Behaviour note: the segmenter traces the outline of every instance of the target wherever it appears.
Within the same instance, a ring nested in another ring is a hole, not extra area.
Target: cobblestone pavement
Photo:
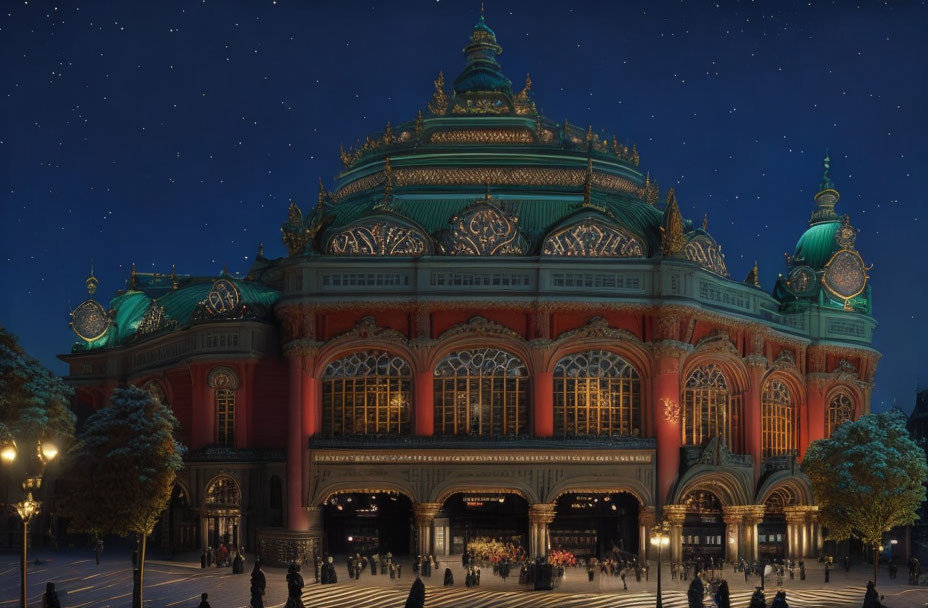
[[[656,584],[653,571],[649,581],[636,582],[633,576],[628,579],[629,591],[623,591],[620,577],[599,576],[590,584],[583,569],[570,570],[557,589],[551,592],[532,592],[517,583],[517,574],[505,581],[483,569],[480,588],[466,589],[459,559],[442,565],[433,577],[426,579],[428,608],[653,608]],[[125,608],[131,604],[131,561],[114,551],[106,552],[99,566],[88,551],[66,551],[50,552],[38,550],[32,552],[28,573],[29,606],[41,607],[41,597],[47,581],[55,581],[64,608]],[[248,608],[251,555],[246,562],[246,574],[232,575],[230,569],[200,569],[197,555],[189,555],[173,561],[149,560],[146,567],[145,604],[152,608],[196,608],[201,592],[208,592],[213,608]],[[334,608],[346,606],[357,608],[401,608],[413,579],[409,563],[403,567],[403,579],[395,580],[383,575],[371,576],[367,570],[358,582],[348,578],[344,559],[338,559],[338,585],[314,585],[312,570],[305,571],[304,602],[307,608]],[[827,586],[819,563],[809,564],[807,581],[784,580],[790,606],[798,608],[856,608],[862,604],[864,586],[873,572],[865,563],[853,568],[850,573],[835,569]],[[902,578],[891,582],[883,571],[878,588],[889,608],[924,608],[928,602],[928,587],[909,587]],[[19,563],[16,555],[0,555],[0,608],[14,608],[19,603]],[[281,608],[286,600],[285,569],[264,568],[269,583],[265,600],[267,608]],[[728,568],[722,574],[730,583],[734,608],[744,608],[759,578],[748,582]],[[684,607],[687,582],[671,580],[665,566],[663,585],[664,606],[671,608]],[[457,585],[443,588],[441,573],[446,565],[452,568]],[[768,603],[776,591],[776,580],[767,579]]]

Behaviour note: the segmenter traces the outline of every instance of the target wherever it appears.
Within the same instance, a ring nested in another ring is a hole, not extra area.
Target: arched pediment
[[[642,241],[624,229],[611,222],[593,215],[588,215],[570,223],[556,228],[549,233],[542,246],[542,255],[570,256],[575,257],[645,257],[645,248]]]
[[[449,229],[442,240],[444,252],[451,255],[485,256],[490,255],[523,255],[527,248],[525,240],[518,228],[518,218],[510,217],[488,199],[484,199],[471,206],[461,215],[453,218]]]
[[[729,275],[720,246],[715,241],[712,237],[707,234],[700,232],[694,236],[690,237],[684,246],[682,252],[686,259],[698,264],[707,270],[725,277]]]
[[[388,214],[381,213],[356,222],[341,229],[330,237],[326,249],[327,253],[336,255],[407,256],[419,256],[431,252],[431,241],[424,230],[406,221]]]

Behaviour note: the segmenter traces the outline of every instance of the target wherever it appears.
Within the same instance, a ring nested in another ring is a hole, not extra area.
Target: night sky
[[[340,167],[337,150],[424,110],[440,69],[449,83],[463,66],[462,50],[479,15],[479,0],[394,2],[199,1],[101,2],[3,2],[0,29],[0,274],[3,282],[0,322],[18,335],[26,348],[59,374],[67,370],[55,357],[73,343],[67,312],[87,297],[83,284],[93,258],[104,304],[124,284],[133,260],[139,270],[199,274],[246,272],[261,241],[269,258],[286,254],[278,232],[292,198],[308,209],[315,203],[319,175],[330,188]],[[841,199],[837,208],[859,229],[858,248],[871,269],[877,349],[882,352],[872,409],[911,408],[917,384],[928,385],[925,245],[928,207],[924,201],[928,134],[928,9],[923,2],[502,2],[486,2],[486,17],[504,50],[499,62],[518,90],[530,71],[537,105],[549,118],[613,133],[639,147],[642,170],[676,190],[683,214],[698,222],[708,212],[710,232],[722,243],[733,279],[742,280],[757,258],[763,286],[769,290],[807,223],[827,147]]]

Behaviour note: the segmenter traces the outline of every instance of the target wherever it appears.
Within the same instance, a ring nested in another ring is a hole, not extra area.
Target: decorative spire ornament
[[[592,158],[588,158],[588,161],[585,175],[583,191],[583,206],[588,207],[592,206],[592,185],[593,169]]]
[[[706,212],[702,221],[701,228],[703,232],[707,232],[708,222],[708,215]]]
[[[752,268],[749,272],[744,281],[745,283],[750,285],[754,287],[760,288],[761,286],[759,279],[759,275],[758,264],[756,259]]]
[[[431,99],[428,104],[429,111],[434,115],[443,115],[446,113],[448,104],[448,97],[444,90],[445,81],[442,70],[440,71],[434,83],[435,90]]]
[[[682,215],[678,206],[673,188],[671,187],[668,192],[666,205],[663,218],[661,245],[662,256],[671,257],[677,255],[683,248],[685,240]]]
[[[93,275],[93,258],[90,258],[90,274],[84,282],[87,287],[87,292],[92,296],[97,290],[100,285],[100,281]]]

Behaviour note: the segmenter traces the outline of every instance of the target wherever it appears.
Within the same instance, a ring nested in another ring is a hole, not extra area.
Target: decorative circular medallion
[[[822,284],[832,294],[843,299],[848,300],[860,294],[866,286],[867,282],[866,267],[860,255],[854,251],[845,249],[836,252],[826,266],[825,272],[822,278]]]
[[[852,249],[856,240],[857,232],[849,223],[845,222],[835,231],[835,240],[842,249]]]
[[[110,322],[110,320],[106,310],[101,304],[93,300],[87,300],[78,306],[72,313],[72,320],[71,325],[76,334],[82,339],[89,342],[100,338],[107,332]]]
[[[798,266],[791,271],[785,283],[787,289],[796,296],[809,295],[813,288],[816,281],[816,273],[810,266]]]
[[[206,301],[206,308],[211,315],[221,315],[231,312],[241,301],[241,296],[237,287],[229,281],[224,279],[220,279],[214,283],[207,296]]]

